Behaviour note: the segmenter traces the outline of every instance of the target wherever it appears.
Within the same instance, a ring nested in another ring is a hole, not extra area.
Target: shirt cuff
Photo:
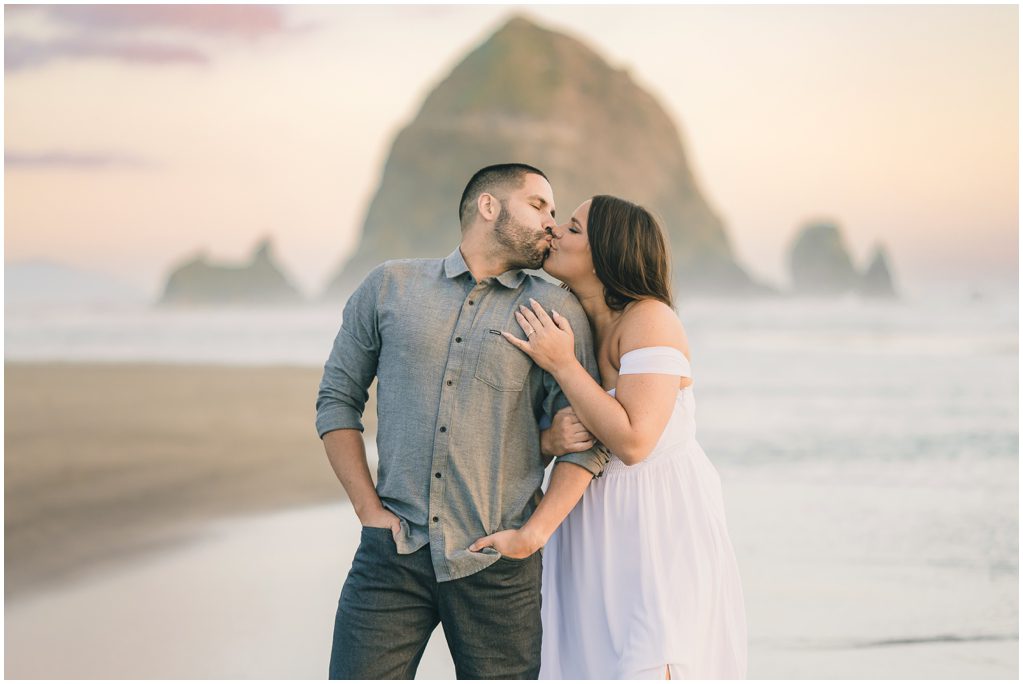
[[[609,460],[609,455],[602,449],[593,448],[586,451],[566,454],[556,458],[556,464],[563,461],[575,464],[589,471],[595,478],[600,476]]]
[[[337,406],[317,413],[316,426],[320,439],[328,432],[341,429],[354,429],[364,432],[364,427],[362,423],[360,413],[350,406]]]

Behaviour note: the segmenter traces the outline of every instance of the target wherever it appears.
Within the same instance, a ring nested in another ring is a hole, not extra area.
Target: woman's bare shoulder
[[[668,346],[676,348],[688,355],[688,343],[684,327],[674,310],[666,304],[657,300],[648,299],[638,301],[631,305],[623,315],[619,328],[620,332],[619,344],[620,354],[624,354],[634,349],[655,346]]]

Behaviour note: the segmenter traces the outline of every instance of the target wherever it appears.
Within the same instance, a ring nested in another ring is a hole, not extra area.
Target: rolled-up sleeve
[[[568,319],[574,333],[576,357],[591,376],[599,383],[599,372],[593,346],[592,335],[588,321],[582,308],[574,298],[562,302],[557,308],[558,312]],[[585,468],[595,477],[599,477],[610,459],[610,452],[599,442],[586,451],[568,453],[556,458],[556,462],[570,462]],[[568,400],[550,373],[544,372],[545,391],[544,410],[547,416],[553,417],[556,412],[570,405]]]
[[[355,429],[363,431],[362,416],[368,396],[368,390],[376,375],[381,343],[377,315],[377,300],[384,275],[384,265],[373,270],[350,297],[343,311],[342,323],[324,368],[316,403],[316,428],[320,438],[328,432],[340,429]]]

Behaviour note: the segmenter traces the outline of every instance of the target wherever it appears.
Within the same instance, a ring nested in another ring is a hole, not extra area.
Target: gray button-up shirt
[[[569,404],[555,380],[499,334],[501,330],[526,338],[513,315],[520,303],[529,306],[529,297],[567,317],[574,331],[576,355],[594,378],[599,378],[588,320],[572,293],[519,270],[475,282],[458,248],[445,259],[390,260],[372,271],[349,300],[319,387],[316,425],[320,436],[337,429],[363,429],[361,419],[371,382],[377,376],[378,456],[377,491],[384,506],[402,519],[397,551],[405,555],[429,544],[438,581],[454,580],[482,570],[501,557],[493,548],[471,553],[467,547],[480,536],[524,525],[540,501],[544,468],[540,452],[538,421]],[[598,444],[594,449],[559,457],[599,475],[608,461],[608,451]]]

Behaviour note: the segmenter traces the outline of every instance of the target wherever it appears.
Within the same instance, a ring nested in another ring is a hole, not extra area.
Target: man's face
[[[549,253],[551,234],[556,225],[554,218],[555,208],[552,188],[546,179],[536,174],[527,174],[521,187],[512,189],[505,198],[500,200],[501,210],[494,227],[495,238],[508,254],[510,268],[540,269]]]

